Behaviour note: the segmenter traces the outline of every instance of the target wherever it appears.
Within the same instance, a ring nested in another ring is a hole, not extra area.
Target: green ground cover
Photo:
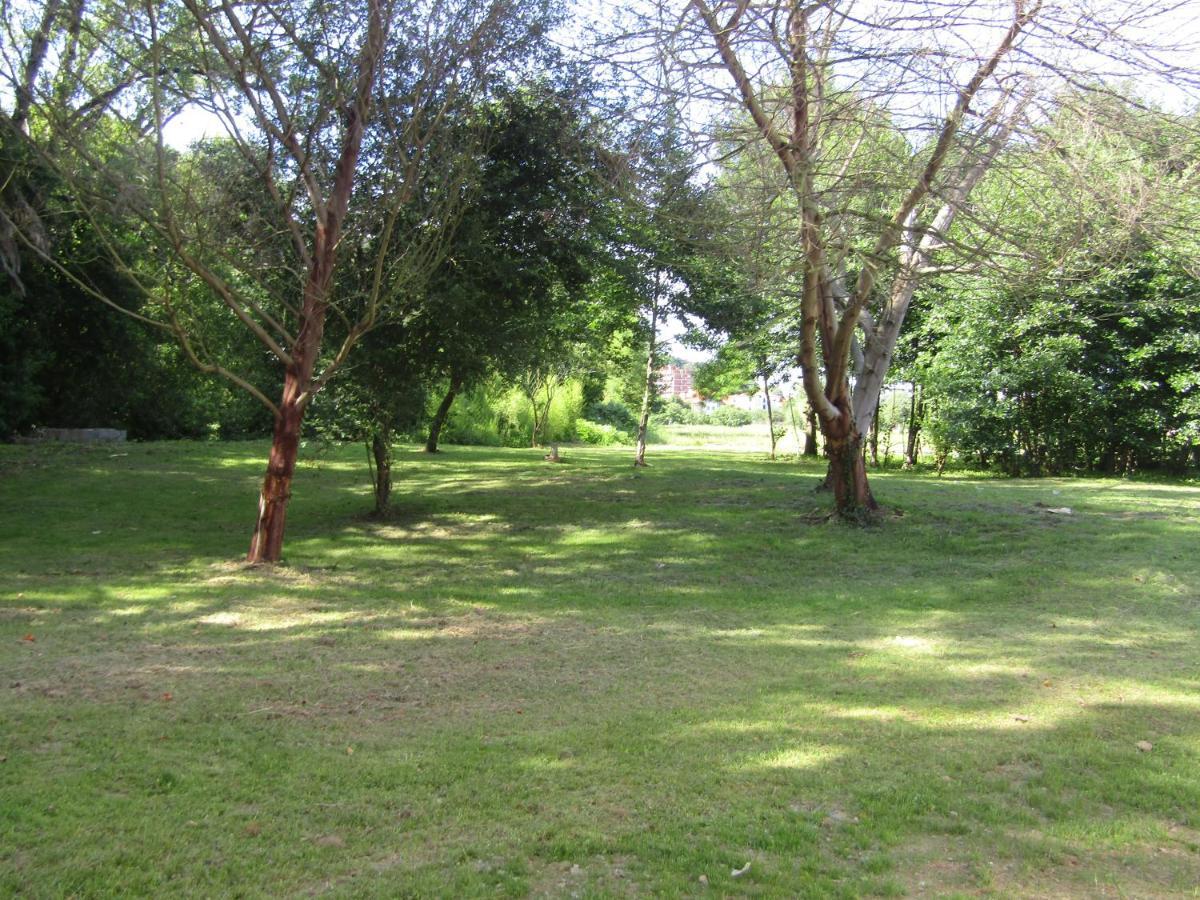
[[[884,473],[874,480],[880,498],[898,512],[879,527],[860,532],[813,517],[818,466],[708,450],[656,449],[645,472],[631,469],[628,449],[568,449],[566,465],[543,464],[540,452],[449,447],[438,456],[399,454],[396,518],[373,522],[360,447],[308,456],[297,479],[284,567],[251,570],[234,560],[246,546],[265,446],[252,443],[0,450],[0,894],[273,896],[672,895],[853,896],[871,895],[1196,896],[1200,876],[1200,488],[1096,479],[1024,481]]]

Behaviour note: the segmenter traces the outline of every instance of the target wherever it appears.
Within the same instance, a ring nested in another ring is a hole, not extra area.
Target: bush
[[[636,442],[632,434],[607,423],[591,421],[587,419],[581,419],[576,422],[576,429],[579,440],[585,443],[600,446],[630,445]]]
[[[576,438],[576,427],[583,405],[583,395],[582,384],[574,378],[569,378],[554,388],[543,431],[539,436],[539,444],[570,441]],[[530,447],[533,423],[533,410],[530,401],[518,387],[511,387],[496,399],[494,406],[497,417],[497,430],[504,446],[521,447]]]
[[[573,378],[569,378],[556,387],[551,401],[542,442],[570,441],[575,439],[577,423],[583,412],[583,392],[581,382]]]
[[[627,405],[619,400],[609,400],[611,401],[594,402],[588,405],[583,412],[583,418],[593,423],[606,424],[620,430],[635,432],[638,426],[638,417]]]
[[[730,406],[721,406],[708,416],[710,424],[732,427],[740,427],[752,424],[754,416],[748,411]]]
[[[441,442],[449,444],[497,446],[502,444],[499,417],[494,409],[487,385],[478,385],[459,395],[451,408],[450,414],[442,432]]]
[[[702,414],[698,414],[680,400],[672,398],[664,403],[662,408],[654,417],[655,424],[664,425],[673,425],[677,424],[688,425],[705,424],[705,418]]]

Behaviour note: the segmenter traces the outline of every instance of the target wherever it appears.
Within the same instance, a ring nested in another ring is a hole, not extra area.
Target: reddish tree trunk
[[[251,563],[276,562],[281,558],[288,502],[291,495],[291,486],[297,459],[304,407],[292,400],[281,405],[276,420],[267,470],[260,493],[259,511],[247,559]],[[286,377],[284,395],[288,397],[295,382],[295,374],[289,371]]]
[[[301,311],[302,325],[291,351],[291,364],[286,368],[282,396],[275,422],[272,446],[260,496],[259,512],[247,560],[252,563],[275,563],[281,558],[287,507],[297,458],[303,418],[312,387],[314,366],[321,342],[327,305],[326,296],[334,259],[333,247],[329,247],[315,262],[310,274]],[[322,247],[322,228],[318,226],[318,247]]]
[[[387,26],[378,3],[371,2],[367,37],[360,56],[358,78],[352,100],[345,110],[343,139],[329,198],[314,226],[311,259],[299,315],[299,328],[289,352],[281,401],[276,416],[272,447],[260,497],[259,513],[247,558],[250,563],[275,563],[281,559],[287,509],[297,457],[303,416],[314,389],[314,370],[321,345],[329,296],[343,224],[349,208],[377,64],[386,40]]]
[[[318,223],[316,245],[321,252],[316,256],[306,284],[301,312],[301,326],[291,350],[291,363],[286,367],[282,396],[276,416],[272,447],[260,497],[259,512],[247,560],[252,563],[275,563],[281,558],[287,506],[297,459],[303,417],[313,385],[313,373],[322,338],[327,305],[326,298],[335,259],[335,246],[326,242],[326,230]]]
[[[834,495],[836,513],[839,518],[859,522],[869,519],[879,508],[869,487],[863,450],[863,436],[855,430],[852,416],[846,412],[837,419],[822,421],[829,464],[828,481]]]

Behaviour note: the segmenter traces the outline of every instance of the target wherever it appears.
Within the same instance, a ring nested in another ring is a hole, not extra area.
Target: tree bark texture
[[[646,467],[645,456],[648,426],[654,387],[654,371],[656,359],[656,346],[658,311],[657,289],[652,301],[650,330],[642,405],[640,415],[637,436],[634,467]]]
[[[391,476],[391,457],[390,434],[377,430],[372,437],[371,450],[375,465],[374,487],[375,503],[375,513],[380,516],[386,515],[390,508]]]
[[[776,459],[776,437],[774,425],[773,409],[769,389],[769,384],[768,380],[764,375],[763,380],[764,395],[766,402],[766,407],[770,437],[770,460]]]
[[[306,284],[304,302],[301,310],[302,326],[290,354],[291,362],[286,368],[282,397],[276,415],[272,446],[260,496],[258,517],[247,558],[252,563],[276,563],[281,559],[287,508],[297,458],[303,418],[309,399],[313,373],[320,346],[328,303],[327,296],[334,257],[334,246],[330,245],[315,259]],[[318,243],[322,242],[323,226],[317,225]]]
[[[276,415],[272,442],[266,474],[261,488],[258,515],[247,559],[250,563],[277,562],[281,558],[288,502],[291,495],[291,486],[297,459],[304,408],[294,400],[288,402],[287,397],[295,395],[298,377],[290,370],[285,377],[284,398]]]
[[[424,448],[427,453],[438,453],[440,434],[448,416],[453,403],[462,385],[462,379],[452,373],[448,391],[439,405],[431,422],[429,434]]]
[[[870,489],[865,464],[863,437],[854,426],[852,414],[847,410],[840,418],[823,422],[829,464],[829,480],[834,496],[836,514],[842,519],[861,523],[869,520],[879,507]]]
[[[314,390],[314,371],[320,350],[342,226],[347,215],[379,61],[386,38],[386,28],[378,6],[372,5],[368,33],[358,61],[358,77],[352,101],[346,108],[342,141],[327,202],[319,211],[313,230],[311,256],[299,311],[299,328],[287,355],[282,397],[276,413],[273,440],[260,497],[258,515],[247,557],[250,563],[273,563],[281,560],[287,509],[296,464],[303,417]]]

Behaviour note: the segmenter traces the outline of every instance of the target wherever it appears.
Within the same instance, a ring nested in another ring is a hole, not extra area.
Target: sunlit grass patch
[[[243,565],[263,445],[131,445],[128,457],[0,447],[0,758],[0,893],[86,896],[196,894],[395,896],[698,894],[703,874],[713,894],[828,897],[872,895],[1192,896],[1200,879],[1200,561],[1195,554],[1200,488],[1182,485],[1077,480],[1015,481],[889,473],[875,482],[881,499],[905,514],[866,532],[811,520],[820,466],[754,456],[652,447],[650,469],[634,471],[627,451],[566,448],[569,466],[546,466],[535,452],[449,447],[435,458],[407,448],[397,455],[396,516],[372,521],[360,448],[310,449],[297,480],[285,566],[257,569]],[[1073,515],[1053,520],[1037,503],[1071,506]]]

